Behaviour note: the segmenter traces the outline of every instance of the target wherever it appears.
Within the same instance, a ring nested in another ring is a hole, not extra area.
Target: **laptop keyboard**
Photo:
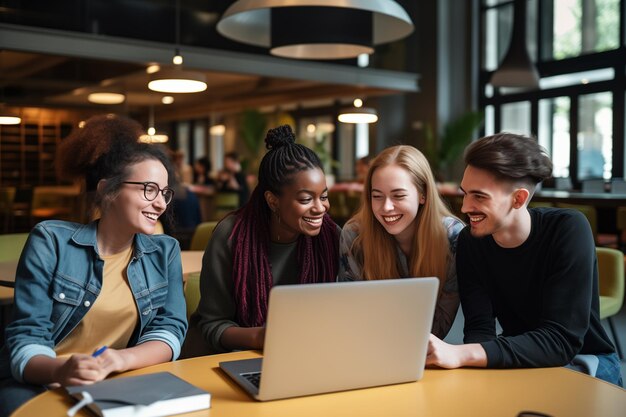
[[[252,384],[256,387],[259,388],[260,384],[261,374],[261,372],[252,372],[250,373],[240,374],[245,378]]]

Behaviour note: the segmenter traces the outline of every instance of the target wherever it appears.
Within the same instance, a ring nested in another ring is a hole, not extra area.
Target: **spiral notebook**
[[[98,416],[107,417],[157,417],[190,412],[210,408],[211,394],[191,384],[168,372],[161,372],[130,377],[123,377],[105,380],[92,385],[74,386],[65,387],[69,394],[80,402],[85,396],[86,391],[94,401],[84,405]]]

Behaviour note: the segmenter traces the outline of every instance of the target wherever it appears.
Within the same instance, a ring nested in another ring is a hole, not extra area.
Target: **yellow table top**
[[[212,394],[212,408],[184,415],[193,417],[248,416],[288,417],[301,416],[398,416],[451,417],[455,416],[514,417],[521,411],[537,411],[556,417],[624,416],[626,408],[626,390],[605,382],[565,368],[554,368],[507,370],[463,369],[453,370],[427,369],[423,379],[417,382],[267,402],[258,402],[252,399],[217,367],[220,361],[257,357],[259,353],[247,351],[195,358],[158,365],[124,374],[126,376],[162,371],[169,371]],[[19,408],[12,417],[48,416],[62,416],[74,403],[61,388],[40,395]],[[86,417],[91,415],[84,409],[77,415]]]

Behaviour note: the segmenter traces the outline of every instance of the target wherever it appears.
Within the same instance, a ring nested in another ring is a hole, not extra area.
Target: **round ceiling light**
[[[151,80],[148,85],[149,90],[166,93],[193,93],[203,91],[207,89],[206,78],[202,73],[191,71],[186,71],[178,69],[171,70],[161,70],[155,73],[151,74]]]
[[[97,93],[92,93],[88,95],[88,101],[95,104],[104,104],[109,105],[120,104],[125,101],[125,96],[124,94],[109,92],[95,92]]]

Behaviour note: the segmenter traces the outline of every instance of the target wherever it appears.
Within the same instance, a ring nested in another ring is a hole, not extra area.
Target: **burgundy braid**
[[[269,238],[269,224],[270,212],[264,199],[258,197],[256,188],[249,203],[237,212],[234,227],[230,237],[233,247],[233,263],[234,295],[236,306],[236,321],[245,327],[264,326],[266,317],[270,291],[273,285],[273,278],[268,258]],[[336,224],[326,214],[319,235],[315,237],[302,235],[298,238],[297,255],[300,267],[299,280],[300,284],[335,281],[338,272],[339,235]]]
[[[295,136],[288,124],[269,130],[265,140],[268,151],[263,158],[259,167],[259,182],[246,205],[235,212],[236,220],[230,237],[233,249],[233,267],[234,295],[236,307],[236,320],[240,325],[248,327],[262,326],[265,322],[270,291],[273,285],[273,279],[268,256],[271,212],[264,196],[266,189],[278,195],[283,186],[289,182],[295,173],[314,168],[323,169],[318,156],[310,149],[295,142]],[[339,236],[336,224],[325,214],[319,235],[315,237],[300,235],[297,242],[297,259],[300,266],[299,283],[306,283],[335,281],[338,270]]]

